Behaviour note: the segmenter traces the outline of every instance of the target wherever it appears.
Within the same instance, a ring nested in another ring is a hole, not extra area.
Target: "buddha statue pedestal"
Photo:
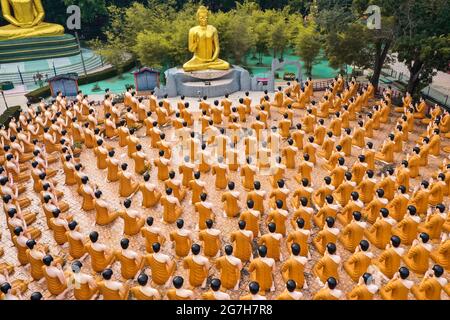
[[[251,79],[248,71],[238,66],[234,66],[228,70],[208,70],[187,72],[180,68],[174,68],[167,70],[165,74],[167,79],[165,92],[170,97],[174,97],[182,95],[189,97],[201,97],[205,96],[212,97],[219,97],[239,91],[249,91],[251,88]]]
[[[61,25],[45,22],[45,11],[43,5],[42,0],[0,0],[0,11],[3,18],[8,24],[0,27],[0,63],[9,63],[33,60],[50,59],[64,57],[79,54],[79,48],[73,36],[64,34],[64,27]]]
[[[4,40],[0,41],[0,64],[7,63],[21,62],[35,60],[60,58],[81,54],[77,43],[75,37],[69,34],[62,34],[64,35],[45,37],[35,37],[20,39]]]
[[[157,90],[156,94],[159,96],[166,94],[170,97],[174,97],[180,95],[188,97],[219,97],[239,91],[249,91],[251,88],[251,79],[248,71],[235,65],[231,69],[229,63],[219,58],[220,49],[219,38],[219,31],[213,26],[208,24],[208,16],[209,12],[206,7],[200,6],[197,12],[197,16],[198,25],[189,30],[188,45],[188,50],[193,53],[193,58],[183,65],[183,69],[174,68],[170,69],[165,72],[167,83],[165,90]]]

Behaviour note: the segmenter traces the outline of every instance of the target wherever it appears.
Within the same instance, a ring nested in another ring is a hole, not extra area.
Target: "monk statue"
[[[195,54],[191,60],[184,64],[183,69],[187,72],[198,71],[211,69],[216,70],[226,70],[230,69],[229,63],[218,58],[220,52],[218,32],[214,26],[208,25],[208,9],[201,5],[197,12],[197,17],[199,25],[190,29],[189,34],[189,51]]]
[[[60,25],[43,22],[45,15],[44,9],[41,0],[1,0],[1,9],[4,19],[11,24],[0,27],[0,41],[4,40],[21,39],[33,37],[44,37],[62,35],[64,34],[64,27]]]

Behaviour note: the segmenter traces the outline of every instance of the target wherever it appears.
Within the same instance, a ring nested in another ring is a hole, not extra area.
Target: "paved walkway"
[[[24,86],[16,86],[13,90],[5,91],[4,94],[4,99],[0,94],[0,114],[2,114],[6,109],[6,105],[7,103],[8,107],[20,105],[22,106],[26,105],[27,101],[27,100],[26,96],[25,98],[26,90]],[[5,101],[6,99],[6,103],[5,105]]]
[[[439,91],[444,94],[450,95],[450,74],[443,72],[438,71],[435,77],[433,79],[431,86],[432,89]],[[396,61],[394,61],[394,62],[390,64],[390,67],[399,74],[402,73],[404,74],[406,78],[409,78],[409,71],[406,65],[403,63]]]

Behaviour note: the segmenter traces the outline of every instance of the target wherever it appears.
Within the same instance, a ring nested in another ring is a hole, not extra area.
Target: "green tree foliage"
[[[346,65],[355,65],[361,67],[372,67],[372,63],[373,56],[370,51],[364,38],[360,36],[364,33],[366,27],[356,24],[351,24],[342,32],[332,33],[326,37],[326,51],[330,66],[341,70],[345,69]]]
[[[80,34],[83,39],[91,39],[99,37],[103,38],[103,29],[109,22],[109,16],[108,7],[112,5],[120,7],[126,7],[134,3],[146,3],[148,0],[43,0],[43,4],[46,11],[46,21],[58,23],[65,26],[66,24],[66,20],[68,16],[66,12],[67,7],[71,5],[76,5],[80,7],[81,11],[81,29]]]
[[[188,40],[187,30],[195,25],[195,13],[196,7],[190,4],[184,7],[184,10],[178,11],[165,8],[164,3],[146,10],[153,12],[147,12],[158,22],[154,24],[150,24],[142,28],[135,24],[134,29],[135,34],[134,41],[128,48],[135,54],[143,64],[158,68],[164,68],[175,65],[180,65],[188,59],[189,54],[186,49]],[[153,20],[146,14],[142,16],[144,21]],[[136,19],[132,13],[128,12],[128,19]],[[164,11],[168,19],[161,19]]]
[[[119,69],[121,64],[126,57],[128,52],[127,47],[129,38],[125,36],[126,28],[122,21],[123,21],[125,14],[125,10],[115,6],[111,6],[107,8],[110,19],[110,28],[105,32],[106,42],[102,41],[98,38],[89,41],[89,45],[94,49],[96,53],[100,55],[104,60]]]
[[[398,30],[398,21],[397,16],[399,9],[398,5],[409,0],[400,0],[396,1],[388,0],[338,0],[332,1],[318,0],[318,22],[325,37],[325,52],[333,67],[338,67],[342,69],[347,65],[353,65],[365,68],[370,67],[373,71],[371,82],[376,87],[378,86],[381,70],[388,58],[388,55],[395,41]],[[371,5],[376,5],[380,7],[381,11],[381,29],[369,29],[367,26],[367,16],[364,11]]]
[[[98,40],[92,40],[90,43],[95,52],[103,58],[106,62],[110,64],[117,69],[120,74],[122,72],[121,67],[123,63],[127,57],[126,52],[123,47],[123,43],[115,42],[109,42],[105,44]]]
[[[399,14],[402,4],[410,0],[353,0],[353,8],[356,15],[359,20],[366,24],[364,17],[366,9],[371,5],[377,5],[381,10],[381,29],[373,29],[365,28],[365,38],[368,46],[366,50],[373,64],[373,74],[371,80],[372,84],[376,87],[378,86],[381,70],[388,59],[388,55],[393,46],[394,45],[398,35],[399,25]]]
[[[450,1],[444,0],[232,0],[43,0],[47,21],[65,25],[67,17],[66,9],[69,4],[80,5],[82,17],[81,37],[91,41],[92,46],[110,63],[118,67],[126,57],[135,56],[142,64],[163,69],[174,66],[180,66],[192,56],[187,50],[188,30],[197,24],[195,14],[199,4],[205,4],[212,12],[210,21],[219,31],[222,57],[233,63],[246,64],[245,57],[253,51],[261,65],[263,55],[271,53],[273,57],[283,59],[287,49],[294,49],[305,62],[309,74],[322,49],[332,67],[343,70],[349,65],[373,69],[372,82],[377,87],[383,67],[393,53],[397,53],[398,59],[407,65],[411,74],[407,89],[414,94],[429,83],[437,70],[448,71],[450,32]],[[381,30],[367,28],[365,12],[369,5],[378,5],[381,9]]]
[[[269,49],[270,41],[270,35],[268,31],[269,29],[269,23],[265,16],[265,13],[262,11],[256,11],[252,17],[253,23],[253,32],[255,36],[254,50],[258,56],[258,64],[262,65],[263,61],[262,60],[263,56],[268,53]]]
[[[256,36],[253,31],[254,29],[254,25],[253,14],[259,11],[259,6],[252,2],[245,1],[243,4],[236,3],[236,9],[226,12],[219,12],[212,15],[210,22],[219,30],[220,36],[221,48],[224,57],[233,60],[234,63],[238,64],[245,63],[244,59],[247,53],[255,46],[256,40]]]
[[[168,3],[157,0],[150,0],[148,5],[134,3],[126,9],[116,6],[108,6],[109,18],[109,25],[105,32],[106,41],[104,46],[122,53],[118,56],[135,55],[143,64],[164,69],[170,66],[180,66],[190,58],[192,54],[187,51],[188,35],[188,30],[197,24],[196,13],[198,6],[194,1],[189,2],[179,9],[174,1]],[[292,41],[289,23],[289,7],[282,10],[270,10],[262,11],[256,2],[245,1],[237,3],[235,8],[226,12],[220,11],[210,14],[210,24],[215,25],[219,32],[221,51],[220,56],[237,64],[246,64],[245,57],[252,49],[258,52],[261,56],[270,50],[277,56],[282,58],[285,51]],[[95,40],[97,45],[99,40]]]
[[[411,0],[403,5],[399,21],[400,27],[400,33],[394,50],[398,52],[398,57],[399,61],[404,62],[410,71],[410,78],[407,87],[407,91],[413,94],[417,94],[426,86],[431,83],[433,77],[438,70],[443,71],[449,71],[450,51],[450,25],[449,21],[450,13],[450,3],[446,0]]]
[[[295,41],[296,45],[295,47],[296,51],[301,57],[305,64],[306,72],[307,77],[312,75],[312,69],[319,55],[321,48],[321,37],[317,30],[317,26],[313,19],[306,26],[300,29]]]
[[[269,48],[273,53],[274,58],[279,58],[283,60],[285,51],[288,47],[291,41],[290,36],[289,23],[288,25],[289,17],[289,8],[287,7],[281,11],[275,10],[268,10],[267,15],[269,26],[268,33],[269,31]]]

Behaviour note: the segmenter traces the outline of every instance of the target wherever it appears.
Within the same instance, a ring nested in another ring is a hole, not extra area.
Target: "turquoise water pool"
[[[103,94],[105,91],[105,89],[110,89],[111,92],[116,93],[123,93],[126,89],[126,85],[134,85],[134,75],[130,72],[122,73],[121,77],[118,76],[98,82],[82,85],[78,88],[88,95],[99,94]],[[92,91],[97,83],[100,88],[100,91]]]
[[[251,54],[247,58],[247,65],[252,72],[254,76],[259,77],[267,77],[269,74],[273,57],[269,55],[263,56],[262,62],[263,66],[257,66],[258,60],[251,59]],[[312,73],[313,79],[326,79],[333,78],[339,74],[339,70],[330,67],[327,60],[324,58],[313,66]],[[288,51],[288,53],[284,55],[284,61],[299,61],[302,67],[303,77],[305,78],[304,62],[302,61],[301,57],[293,54]],[[294,65],[288,65],[283,68],[276,71],[282,78],[285,72],[294,73],[298,76],[297,71],[297,67]],[[352,69],[349,67],[347,72],[351,73]]]

